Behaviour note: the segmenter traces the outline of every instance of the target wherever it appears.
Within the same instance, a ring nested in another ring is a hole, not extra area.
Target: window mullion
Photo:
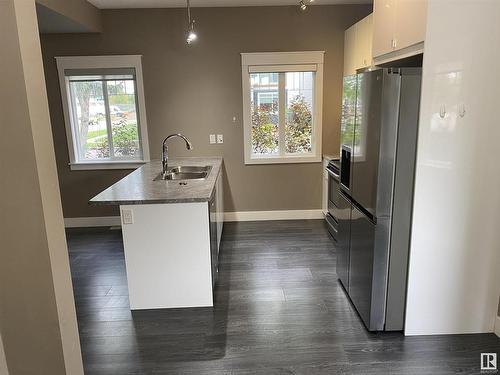
[[[68,86],[70,91],[70,95],[69,96],[71,104],[71,114],[73,118],[72,135],[73,133],[74,152],[75,150],[77,156],[75,159],[79,161],[85,158],[81,145],[82,140],[81,139],[81,133],[79,127],[79,123],[77,113],[76,94],[73,86],[68,82]]]
[[[281,72],[279,75],[279,83],[278,87],[279,91],[278,99],[279,99],[278,105],[279,109],[279,125],[278,129],[279,133],[279,140],[278,144],[279,150],[279,155],[283,157],[285,154],[285,116],[286,96],[286,92],[285,88],[286,84],[286,78],[285,73]]]
[[[108,137],[108,143],[109,147],[110,159],[114,159],[114,151],[112,135],[112,129],[111,118],[109,102],[108,92],[107,81],[103,80],[105,81],[102,81],[103,89],[103,95],[105,107],[106,121]]]
[[[142,159],[144,158],[143,149],[142,145],[143,137],[140,119],[140,111],[138,97],[137,92],[138,94],[137,86],[137,82],[135,77],[133,81],[134,85],[134,91],[135,105],[137,125],[138,139],[139,144],[138,144],[140,152],[140,158]]]

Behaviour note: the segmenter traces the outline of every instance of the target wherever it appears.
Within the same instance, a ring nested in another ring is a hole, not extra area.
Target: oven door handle
[[[325,216],[326,221],[332,225],[334,226],[338,226],[338,219],[334,217],[331,213],[327,213]]]
[[[326,214],[325,218],[327,223],[328,229],[328,233],[332,238],[335,241],[337,241],[338,234],[338,230],[337,228],[338,224],[334,218],[329,214]]]
[[[340,175],[335,173],[329,169],[327,167],[327,170],[328,174],[338,181],[340,180]]]

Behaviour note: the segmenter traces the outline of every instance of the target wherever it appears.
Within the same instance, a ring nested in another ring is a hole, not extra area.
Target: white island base
[[[135,205],[121,206],[122,226],[130,305],[130,309],[148,309],[205,306],[213,306],[211,260],[208,202],[184,203]],[[124,212],[132,210],[133,224],[124,224]]]
[[[168,180],[156,179],[162,166],[160,161],[153,161],[142,166],[91,199],[91,204],[120,206],[123,241],[130,306],[131,310],[195,307],[208,307],[214,305],[214,297],[213,288],[217,279],[219,250],[222,233],[224,212],[223,205],[222,158],[201,158],[182,158],[171,160],[172,165],[183,167],[209,167],[209,172],[205,179]]]
[[[218,253],[223,223],[221,186],[218,184],[214,197],[210,202],[126,205],[120,207],[130,306],[131,310],[148,309],[192,307],[205,307],[214,306],[213,287],[218,271]],[[132,212],[132,224],[125,224],[130,218]]]

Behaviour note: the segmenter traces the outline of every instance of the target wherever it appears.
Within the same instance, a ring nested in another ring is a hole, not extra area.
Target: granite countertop
[[[339,156],[337,155],[327,154],[323,154],[323,159],[329,160],[338,159],[339,159]]]
[[[221,170],[223,159],[220,157],[188,157],[184,158],[175,158],[169,159],[169,166],[213,166],[208,176],[205,180],[164,181],[165,180],[153,181],[161,171],[161,161],[154,161],[147,163],[108,188],[91,199],[88,203],[98,205],[116,205],[139,204],[172,203],[199,202],[209,201],[214,190],[217,178]]]

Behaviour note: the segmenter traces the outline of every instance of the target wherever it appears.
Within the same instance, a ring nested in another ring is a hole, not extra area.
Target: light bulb
[[[188,33],[187,40],[187,44],[191,44],[193,42],[197,39],[197,34],[192,30]]]
[[[188,45],[189,45],[197,39],[197,35],[194,29],[194,25],[195,21],[193,19],[190,26],[190,30],[188,32],[187,38],[186,40]]]
[[[307,6],[303,0],[301,0],[299,3],[300,8],[303,12],[304,11],[307,9]]]

